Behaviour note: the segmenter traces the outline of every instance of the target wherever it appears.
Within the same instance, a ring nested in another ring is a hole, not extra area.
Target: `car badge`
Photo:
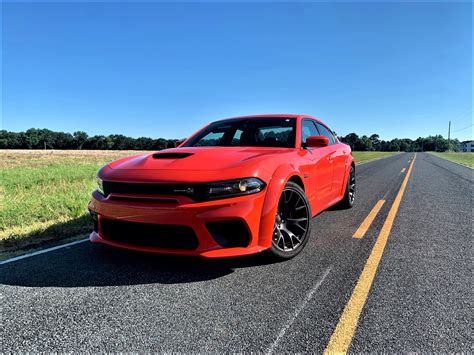
[[[190,187],[186,189],[176,189],[172,191],[176,193],[181,193],[192,194],[194,193],[194,189]]]

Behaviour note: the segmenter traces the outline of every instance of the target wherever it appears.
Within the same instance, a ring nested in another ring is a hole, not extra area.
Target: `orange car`
[[[97,176],[98,188],[93,192],[89,208],[94,220],[94,230],[90,236],[90,241],[138,251],[209,257],[231,257],[252,254],[267,250],[277,258],[287,259],[295,256],[303,249],[310,235],[310,218],[337,203],[347,208],[353,206],[355,195],[355,168],[350,147],[340,142],[327,126],[319,120],[305,115],[277,115],[273,114],[231,118],[211,123],[183,142],[179,147],[148,154],[128,157],[111,162],[100,170]]]

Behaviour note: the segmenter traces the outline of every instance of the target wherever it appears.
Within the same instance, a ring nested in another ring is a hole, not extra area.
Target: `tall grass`
[[[17,151],[8,150],[0,152],[0,247],[6,249],[23,245],[39,243],[53,239],[63,238],[90,231],[90,222],[87,216],[87,204],[89,200],[91,191],[95,188],[95,176],[99,168],[111,160],[124,156],[143,153],[126,151],[122,152],[86,151]]]

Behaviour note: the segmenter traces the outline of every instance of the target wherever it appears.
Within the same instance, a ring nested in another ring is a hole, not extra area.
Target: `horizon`
[[[448,123],[451,119],[451,139],[472,140],[472,3],[138,3],[21,3],[5,2],[2,7],[3,32],[2,129],[18,133],[37,126],[63,132],[85,131],[90,135],[122,134],[126,136],[177,139],[186,138],[209,122],[228,117],[267,112],[302,112],[320,118],[341,137],[353,132],[361,136],[375,133],[385,140],[448,135]]]
[[[64,133],[74,135],[75,132],[85,132],[89,137],[98,136],[103,136],[122,135],[131,138],[135,139],[144,138],[158,139],[173,140],[178,140],[178,141],[189,138],[191,135],[184,137],[177,137],[155,136],[130,136],[126,134],[122,133],[113,132],[108,134],[91,134],[88,132],[83,130],[75,131],[58,131],[50,129],[45,127],[41,128],[35,127],[31,127],[27,129],[22,131],[11,131],[7,130],[7,132],[17,133],[25,133],[27,130],[32,129],[41,130],[45,129],[57,133]],[[383,137],[379,135],[379,140],[390,141],[396,139],[403,140],[408,139],[414,141],[419,138],[426,138],[430,137],[441,136],[445,139],[448,137],[440,134],[438,135],[434,135],[420,136],[415,138],[403,137],[394,137],[389,139]],[[373,134],[378,134],[377,132],[373,132],[370,134],[360,134],[356,132],[349,132],[346,134],[342,135],[337,132],[333,132],[340,138],[344,138],[346,136],[350,134],[355,134],[360,138],[364,136],[369,137]],[[474,139],[463,140],[451,135],[450,140],[452,141],[457,139],[460,143],[467,141],[471,141]],[[197,129],[193,134],[197,132]]]

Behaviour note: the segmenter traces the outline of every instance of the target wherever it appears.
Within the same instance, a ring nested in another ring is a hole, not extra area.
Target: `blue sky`
[[[33,127],[72,132],[80,129],[92,134],[120,133],[136,137],[142,136],[176,138],[186,137],[211,120],[245,114],[262,113],[307,113],[323,119],[341,136],[354,131],[360,135],[378,133],[382,138],[407,137],[412,138],[434,134],[447,135],[448,121],[452,119],[452,130],[456,131],[472,124],[472,3],[462,3],[193,3],[123,3],[117,2],[85,3],[17,3],[2,3],[2,129],[19,131]],[[461,139],[473,138],[471,127],[451,134]]]

